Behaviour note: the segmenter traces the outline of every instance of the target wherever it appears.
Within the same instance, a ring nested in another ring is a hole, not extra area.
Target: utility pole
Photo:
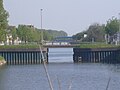
[[[41,9],[41,43],[43,46],[43,35],[42,24],[42,13],[43,9]]]
[[[117,37],[118,45],[120,45],[120,13],[118,13],[118,24],[119,24]]]

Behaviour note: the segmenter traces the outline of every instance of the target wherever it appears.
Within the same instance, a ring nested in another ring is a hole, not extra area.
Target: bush
[[[0,61],[3,61],[4,59],[4,57],[0,56]]]

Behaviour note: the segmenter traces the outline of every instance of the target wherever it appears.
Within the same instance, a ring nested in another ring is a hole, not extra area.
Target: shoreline
[[[6,61],[4,60],[0,60],[0,66],[7,64],[6,63]]]

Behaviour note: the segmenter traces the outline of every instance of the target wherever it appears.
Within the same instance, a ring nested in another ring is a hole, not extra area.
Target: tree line
[[[120,23],[119,19],[118,19],[114,17],[110,18],[112,19],[107,20],[106,24],[101,24],[97,23],[91,24],[87,30],[81,32],[76,34],[77,35],[73,35],[73,37],[76,41],[77,40],[85,42],[90,42],[94,41],[97,42],[103,42],[107,39],[106,38],[115,36],[115,33],[116,35],[119,31],[120,27]],[[86,35],[86,37],[83,36]],[[116,37],[117,39],[117,36]]]
[[[18,27],[17,28],[13,26],[9,26],[9,28],[8,29],[14,40],[15,39],[16,39],[18,36],[20,40],[26,42],[24,43],[31,42],[39,42],[37,43],[41,42],[42,36],[41,34],[43,34],[43,40],[48,41],[50,41],[54,39],[55,37],[60,36],[67,36],[67,33],[63,31],[51,30],[40,29],[36,28],[32,25],[18,25]]]

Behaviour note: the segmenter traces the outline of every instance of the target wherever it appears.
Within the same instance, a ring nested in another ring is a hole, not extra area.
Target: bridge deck
[[[43,45],[43,47],[48,48],[73,48],[77,46],[78,45]]]

